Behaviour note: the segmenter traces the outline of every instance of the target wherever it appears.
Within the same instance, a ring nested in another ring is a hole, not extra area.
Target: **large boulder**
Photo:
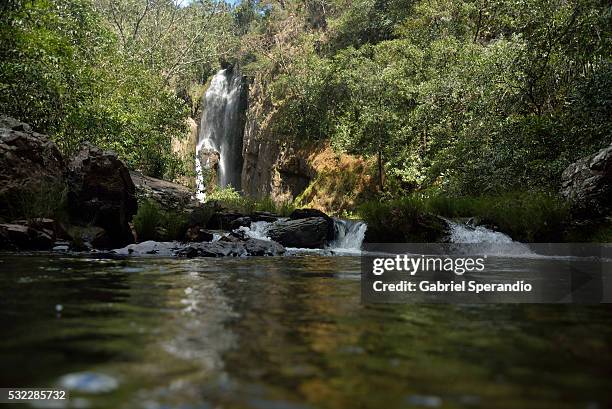
[[[0,217],[11,218],[26,216],[29,208],[35,213],[37,204],[44,207],[60,205],[52,202],[60,201],[64,187],[63,181],[66,169],[64,161],[57,146],[44,135],[34,132],[29,125],[20,122],[10,117],[0,116],[0,204]]]
[[[220,240],[215,242],[205,243],[191,243],[186,247],[176,252],[176,256],[189,258],[196,257],[229,257],[260,256],[275,256],[282,255],[285,251],[284,247],[277,243],[270,241],[251,238],[244,240]]]
[[[90,144],[84,144],[80,151],[70,162],[68,180],[69,184],[68,201],[69,212],[72,220],[77,223],[101,227],[107,232],[112,247],[119,247],[133,242],[134,238],[128,223],[136,212],[138,206],[135,194],[135,186],[124,163],[120,161],[115,153],[101,150]]]
[[[243,219],[246,216],[238,212],[230,211],[218,211],[213,214],[208,221],[206,228],[210,229],[219,230],[229,230],[233,229],[234,222],[239,219]]]
[[[130,171],[130,176],[136,188],[136,195],[139,201],[147,200],[156,203],[160,209],[170,210],[174,211],[187,213],[200,205],[199,201],[196,200],[192,191],[188,188],[179,184],[147,176],[135,171]]]
[[[301,209],[297,209],[292,212],[289,217],[292,219],[301,219],[315,217],[321,217],[325,219],[327,223],[327,233],[326,240],[330,241],[334,239],[335,233],[334,224],[334,220],[329,216],[320,210],[316,209],[308,208],[303,208]]]
[[[307,218],[290,220],[280,220],[270,225],[267,232],[269,238],[287,247],[308,248],[323,248],[328,240],[328,221],[322,217],[311,217]]]
[[[562,182],[561,195],[570,201],[572,208],[572,213],[579,218],[589,218],[602,216],[609,212],[612,207],[612,144],[592,155],[580,159],[566,168],[562,175]]]

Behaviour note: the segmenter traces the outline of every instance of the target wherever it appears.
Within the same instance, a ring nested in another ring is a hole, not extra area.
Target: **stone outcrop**
[[[325,210],[334,210],[353,209],[356,203],[369,199],[377,189],[369,161],[361,157],[334,152],[327,142],[312,143],[283,134],[282,130],[277,128],[279,112],[274,106],[265,90],[265,78],[255,76],[249,88],[247,116],[243,142],[243,162],[241,182],[242,190],[249,196],[259,198],[270,197],[276,203],[287,203],[299,198],[300,204]]]
[[[132,243],[134,239],[128,223],[136,212],[138,206],[135,193],[135,186],[125,165],[120,161],[115,153],[101,150],[90,144],[85,144],[69,164],[68,191],[68,208],[72,220],[80,224],[97,226],[103,228],[107,233],[114,247],[119,247],[126,244]]]
[[[143,175],[135,171],[130,171],[130,176],[135,186],[136,192],[136,196],[139,201],[149,200],[157,204],[160,209],[176,211],[184,211],[187,209],[193,209],[201,205],[194,197],[193,191],[179,184],[158,179]]]
[[[604,216],[612,209],[612,145],[611,145],[594,154],[580,159],[566,168],[562,175],[562,180],[561,195],[571,202],[572,212],[577,218],[588,218]]]
[[[271,224],[267,232],[269,238],[287,247],[308,248],[323,248],[328,239],[328,221],[322,217],[310,217],[308,218],[289,220],[280,220]]]
[[[323,212],[317,209],[304,208],[302,209],[297,209],[292,212],[289,217],[294,220],[307,218],[316,217],[324,218],[327,223],[327,231],[326,240],[329,241],[333,240],[335,235],[334,222],[332,218]]]
[[[0,116],[0,200],[3,204],[0,208],[0,217],[8,218],[13,217],[23,217],[28,207],[33,206],[33,199],[37,202],[43,203],[52,198],[44,198],[48,195],[61,195],[64,188],[63,181],[66,170],[65,163],[56,145],[44,135],[34,132],[29,125],[20,122],[10,117]]]

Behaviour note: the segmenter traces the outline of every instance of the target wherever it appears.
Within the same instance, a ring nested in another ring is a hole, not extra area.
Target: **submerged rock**
[[[612,207],[612,144],[592,155],[582,158],[568,167],[562,174],[562,182],[561,195],[570,201],[572,208],[572,213],[579,218],[587,218],[604,216]]]
[[[68,204],[71,217],[76,223],[101,227],[106,231],[113,247],[133,243],[134,239],[128,223],[137,210],[137,203],[135,193],[135,186],[124,163],[120,161],[115,153],[108,151],[103,151],[86,142],[69,164],[69,185]]]
[[[323,248],[329,237],[329,223],[324,217],[311,217],[307,218],[290,220],[284,220],[278,221],[270,225],[267,231],[267,235],[273,240],[287,247],[308,248]],[[333,224],[332,226],[332,235],[333,233]]]

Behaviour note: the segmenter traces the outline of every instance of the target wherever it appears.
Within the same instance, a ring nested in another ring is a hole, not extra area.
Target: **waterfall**
[[[360,250],[364,239],[367,228],[367,224],[362,221],[356,220],[334,219],[334,240],[329,244],[328,248],[336,250]]]
[[[242,154],[242,145],[243,131],[241,117],[242,77],[237,69],[221,69],[214,75],[204,97],[204,107],[196,151],[196,175],[197,197],[202,201],[205,195],[206,183],[204,174],[205,170],[213,168],[218,153],[217,185],[221,187],[233,186],[236,190],[241,190],[241,174],[243,161]]]

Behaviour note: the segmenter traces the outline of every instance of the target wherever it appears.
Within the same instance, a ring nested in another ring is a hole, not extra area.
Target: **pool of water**
[[[547,305],[407,305],[387,304],[365,305],[360,303],[360,261],[357,256],[329,257],[314,254],[279,258],[205,259],[140,258],[116,259],[59,255],[0,255],[0,387],[72,387],[71,399],[64,407],[117,408],[250,408],[258,409],[447,407],[452,408],[604,408],[612,406],[612,310],[607,306]]]

